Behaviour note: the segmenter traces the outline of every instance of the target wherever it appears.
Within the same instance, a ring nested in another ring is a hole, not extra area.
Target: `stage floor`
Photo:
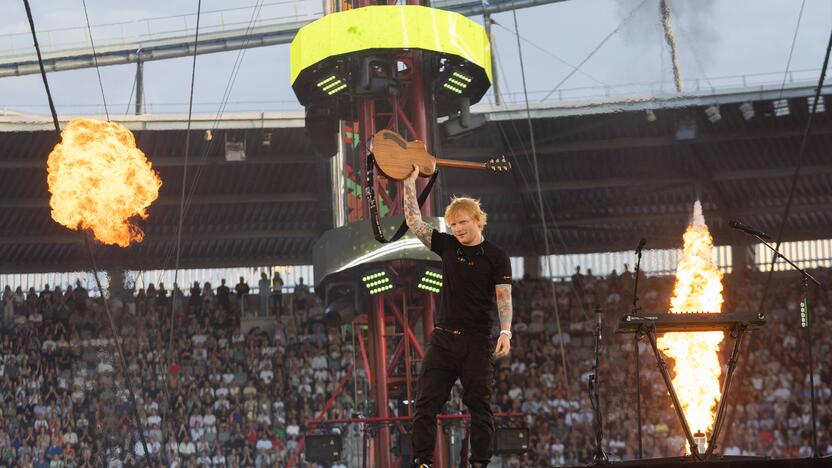
[[[620,466],[630,468],[640,467],[659,468],[665,467],[708,468],[820,468],[832,468],[832,457],[805,459],[771,459],[747,457],[722,457],[702,462],[697,462],[691,457],[677,457],[675,458],[664,458],[610,463],[609,466]]]

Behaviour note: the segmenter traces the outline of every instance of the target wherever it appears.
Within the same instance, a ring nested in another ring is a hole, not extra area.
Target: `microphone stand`
[[[812,447],[813,457],[819,457],[817,442],[817,438],[816,415],[817,411],[814,379],[813,348],[812,321],[810,318],[807,294],[809,281],[818,286],[822,286],[820,282],[803,269],[798,266],[772,246],[760,236],[756,234],[751,234],[756,238],[764,245],[774,253],[774,263],[779,257],[787,263],[795,270],[801,274],[802,298],[800,309],[801,311],[801,327],[805,328],[807,337],[808,347],[808,362],[810,382],[811,420],[812,422]]]
[[[601,310],[600,305],[596,305],[595,309],[596,317],[595,334],[594,359],[593,373],[589,381],[591,394],[590,395],[594,411],[595,451],[593,458],[593,465],[604,464],[609,463],[609,459],[602,446],[603,434],[603,424],[600,403],[600,380],[599,376],[600,360],[600,351],[602,334]]]
[[[639,352],[640,332],[634,333],[634,349],[636,368],[636,380],[635,384],[636,388],[637,406],[638,442],[638,458],[643,459],[642,415],[641,408],[640,383],[640,365]],[[637,316],[641,308],[639,305],[638,284],[640,271],[640,264],[642,257],[642,243],[636,251],[637,259],[635,270],[634,292],[633,295],[632,314]]]

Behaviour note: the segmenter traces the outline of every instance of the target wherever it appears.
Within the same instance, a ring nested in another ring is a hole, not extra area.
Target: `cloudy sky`
[[[658,0],[568,0],[518,11],[528,85],[532,100],[540,100],[577,66],[613,31],[618,29],[561,88],[567,98],[601,94],[605,85],[621,92],[673,92],[671,61],[660,23]],[[743,74],[748,82],[779,83],[783,78],[802,0],[669,0],[679,47],[679,58],[686,89],[708,86],[729,86],[740,83]],[[193,26],[197,0],[127,2],[120,0],[86,0],[98,48],[124,37],[132,39],[150,33],[160,36],[177,35]],[[289,86],[288,45],[250,49],[243,54],[239,73],[231,88],[228,110],[269,111],[299,109]],[[33,11],[41,43],[47,51],[83,46],[87,38],[81,0],[32,0]],[[832,22],[832,1],[806,0],[791,64],[796,79],[816,81]],[[150,112],[183,113],[187,108],[190,73],[190,58],[149,62],[145,66],[145,93]],[[49,74],[50,85],[60,114],[100,113],[103,109],[94,68]],[[196,112],[216,113],[229,80],[238,52],[198,56],[195,94]],[[500,87],[509,100],[518,99],[522,90],[513,18],[510,12],[496,15],[495,33]],[[30,113],[46,113],[46,98],[39,75],[0,78],[0,108]],[[22,1],[8,0],[0,17],[0,52],[3,56],[32,53],[31,39]],[[135,65],[103,67],[101,73],[111,114],[130,112],[128,102],[133,93]],[[246,23],[257,0],[203,0],[203,28]],[[320,13],[320,0],[265,0],[259,17],[265,22],[309,18]]]

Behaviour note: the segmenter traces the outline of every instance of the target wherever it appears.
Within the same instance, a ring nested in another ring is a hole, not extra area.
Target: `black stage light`
[[[341,436],[332,434],[326,434],[324,435],[310,435],[305,438],[305,455],[306,461],[316,463],[321,463],[328,466],[340,459],[340,454],[342,447]]]
[[[446,121],[441,124],[442,129],[445,137],[452,138],[462,135],[482,126],[486,124],[487,120],[484,114],[470,114],[470,99],[466,97],[457,100],[458,106],[458,114],[452,116]]]
[[[394,289],[396,287],[394,275],[387,268],[370,270],[362,276],[362,282],[367,289],[370,295],[374,295]]]
[[[441,291],[443,284],[443,273],[441,268],[433,267],[425,267],[422,273],[417,286],[418,289],[437,294]]]
[[[495,433],[495,453],[498,455],[524,454],[528,449],[530,432],[528,428],[496,428]]]

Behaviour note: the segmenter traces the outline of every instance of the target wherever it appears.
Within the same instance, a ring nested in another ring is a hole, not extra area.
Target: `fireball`
[[[61,142],[55,146],[48,158],[48,187],[51,194],[50,200],[51,216],[57,223],[74,230],[91,229],[96,239],[103,243],[127,247],[132,242],[142,242],[144,232],[132,222],[136,217],[147,219],[146,209],[157,199],[162,182],[143,152],[137,148],[133,134],[125,126],[112,122],[105,122],[88,119],[74,119],[61,131]]]
[[[721,369],[718,357],[719,346],[723,338],[723,332],[691,332],[687,333],[668,333],[658,339],[658,346],[666,355],[675,361],[675,374],[672,380],[692,432],[710,433],[714,422],[717,402],[720,397],[720,383]],[[713,240],[705,223],[700,202],[694,204],[694,216],[683,237],[684,244],[682,257],[677,267],[675,284],[671,304],[671,313],[720,313],[722,305],[722,275],[717,266],[712,260]]]

